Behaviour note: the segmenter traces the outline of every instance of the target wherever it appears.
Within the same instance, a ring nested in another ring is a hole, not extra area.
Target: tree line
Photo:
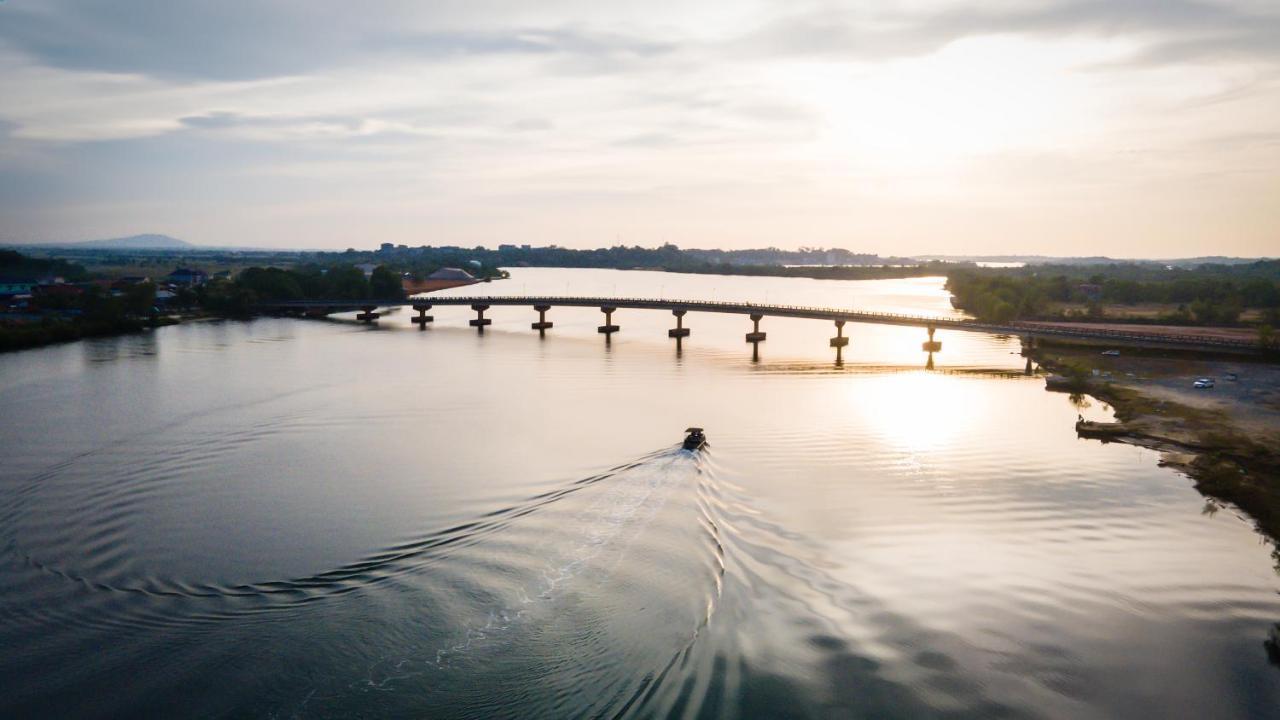
[[[981,319],[1000,323],[1018,319],[1060,319],[1077,316],[1060,306],[1072,304],[1085,306],[1085,318],[1103,319],[1105,305],[1134,305],[1145,303],[1176,306],[1152,322],[1176,324],[1235,325],[1246,308],[1262,309],[1266,321],[1274,324],[1280,317],[1280,261],[1262,261],[1244,265],[1208,265],[1190,269],[1153,267],[1149,264],[1129,264],[1104,267],[1040,266],[1021,268],[984,268],[952,270],[948,275],[947,287],[954,296],[956,305]]]
[[[377,266],[367,278],[362,270],[352,265],[338,264],[327,266],[311,264],[295,268],[251,267],[240,272],[234,280],[216,279],[197,289],[196,299],[202,307],[212,312],[236,316],[250,315],[258,302],[268,301],[322,299],[353,300],[383,300],[402,299],[404,295],[400,273],[384,265]]]
[[[73,294],[37,294],[32,300],[33,310],[41,314],[38,320],[20,323],[0,322],[0,352],[92,337],[115,335],[165,323],[155,312],[155,285],[148,282],[130,286],[117,296],[101,287],[90,285]]]

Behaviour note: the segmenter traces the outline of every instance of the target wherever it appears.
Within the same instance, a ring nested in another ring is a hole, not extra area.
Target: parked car
[[[1234,372],[1229,372],[1224,375],[1224,379],[1228,381],[1234,382],[1238,380],[1238,375]]]
[[[1198,389],[1212,389],[1214,386],[1214,380],[1210,378],[1199,378],[1193,382],[1193,388]]]

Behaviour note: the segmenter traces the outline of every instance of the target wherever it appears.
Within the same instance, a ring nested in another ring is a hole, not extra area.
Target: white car
[[[1214,387],[1214,380],[1210,378],[1199,378],[1193,382],[1193,388],[1198,389],[1210,389]]]

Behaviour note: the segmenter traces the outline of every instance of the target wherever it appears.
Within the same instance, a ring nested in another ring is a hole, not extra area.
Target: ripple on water
[[[510,708],[509,697],[493,695],[483,678],[499,683],[522,677],[527,688],[545,684],[536,701],[551,709],[571,697],[579,704],[587,686],[600,712],[622,706],[691,643],[713,613],[724,563],[717,522],[706,499],[717,494],[711,477],[688,452],[664,451],[596,476],[577,481],[462,524],[422,535],[371,554],[362,560],[308,577],[234,585],[129,574],[128,544],[119,536],[131,506],[118,498],[135,499],[170,479],[165,462],[156,461],[126,483],[122,477],[78,477],[58,485],[58,503],[74,507],[77,496],[92,497],[99,513],[87,513],[62,531],[75,536],[56,541],[56,525],[22,517],[17,537],[45,548],[94,548],[75,572],[18,550],[28,566],[40,571],[10,593],[25,596],[5,608],[26,608],[27,615],[7,620],[61,627],[66,646],[50,643],[50,652],[68,652],[88,633],[103,635],[156,628],[197,632],[200,626],[237,617],[296,611],[323,599],[342,604],[351,593],[394,603],[411,597],[429,631],[404,640],[394,664],[385,658],[372,665],[369,686],[388,690],[410,680],[424,682],[464,716]],[[75,606],[39,602],[68,589],[89,595]],[[637,666],[653,668],[648,681],[633,672]],[[311,707],[321,707],[325,697],[309,694]],[[51,499],[38,493],[27,504]],[[151,598],[141,604],[128,596]],[[395,642],[380,645],[389,653]]]

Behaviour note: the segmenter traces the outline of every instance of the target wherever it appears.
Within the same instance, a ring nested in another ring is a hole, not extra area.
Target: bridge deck
[[[1175,334],[1148,334],[1110,330],[1049,327],[1017,322],[1000,324],[953,317],[870,312],[848,309],[772,304],[655,298],[584,297],[578,296],[419,296],[404,299],[386,300],[311,300],[266,302],[258,306],[265,310],[323,310],[334,312],[371,307],[411,306],[418,304],[436,306],[530,306],[537,305],[694,311],[796,318],[946,329],[993,334],[1110,341],[1118,344],[1254,352],[1258,351],[1257,344],[1244,341]]]

